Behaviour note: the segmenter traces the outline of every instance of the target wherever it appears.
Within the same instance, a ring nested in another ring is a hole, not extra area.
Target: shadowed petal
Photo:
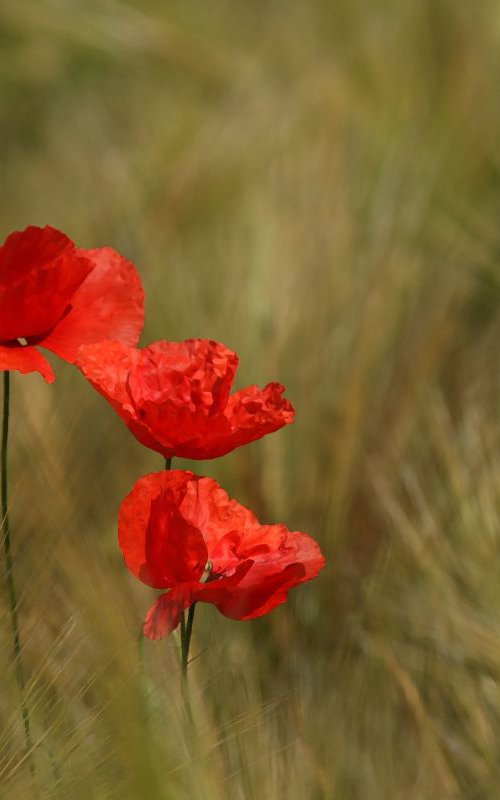
[[[31,226],[22,231],[12,233],[0,249],[0,341],[10,341],[21,337],[26,339],[43,335],[61,320],[75,294],[82,283],[94,269],[94,264],[84,251],[77,252],[73,242],[63,233],[49,226],[42,228]]]
[[[138,480],[129,494],[121,504],[119,516],[119,542],[127,567],[145,583],[156,588],[166,588],[188,580],[197,580],[203,572],[207,558],[207,549],[202,536],[195,524],[185,519],[180,510],[188,482],[196,478],[192,473],[177,470],[149,474]]]
[[[156,640],[160,639],[174,631],[179,625],[182,612],[190,606],[192,602],[192,595],[189,587],[180,586],[160,596],[149,610],[147,614],[143,627],[143,632],[145,636],[151,639]]]
[[[202,535],[197,527],[189,523],[183,516],[179,508],[180,492],[163,490],[151,503],[149,520],[145,540],[145,562],[140,575],[143,582],[173,586],[185,582],[198,580],[204,571],[207,560],[207,548]]]
[[[144,635],[152,639],[159,639],[171,633],[178,626],[182,612],[199,600],[217,605],[227,603],[233,595],[234,589],[251,568],[253,562],[249,561],[240,565],[232,576],[204,584],[197,582],[189,582],[180,584],[159,598],[149,610],[143,628]]]
[[[8,346],[0,345],[0,370],[14,370],[25,374],[33,372],[39,372],[48,383],[52,383],[55,378],[52,368],[43,354],[38,351],[35,347],[29,346]]]

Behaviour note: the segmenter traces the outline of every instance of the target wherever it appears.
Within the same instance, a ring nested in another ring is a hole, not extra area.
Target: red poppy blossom
[[[293,406],[281,396],[285,388],[278,383],[270,383],[264,388],[251,386],[229,395],[239,360],[235,353],[220,343],[203,339],[192,339],[181,342],[158,341],[140,351],[117,342],[108,342],[82,347],[77,363],[89,381],[110,403],[140,442],[168,458],[175,456],[196,459],[207,459],[222,456],[237,447],[251,442],[292,422],[294,417]]]
[[[317,543],[305,533],[289,531],[283,524],[261,525],[253,513],[234,500],[211,478],[197,476],[187,471],[174,470],[150,474],[138,480],[131,492],[121,504],[119,519],[119,543],[128,569],[143,582],[153,588],[169,590],[158,598],[149,611],[144,624],[144,634],[151,639],[159,639],[173,631],[179,624],[182,611],[196,602],[213,603],[225,616],[238,620],[246,620],[262,616],[286,601],[289,589],[316,576],[324,566],[325,560]]]
[[[23,373],[38,371],[49,383],[54,380],[53,369],[37,347],[46,348],[70,363],[74,363],[80,346],[112,338],[134,345],[138,342],[144,319],[144,295],[139,276],[133,264],[110,247],[87,250],[77,248],[65,234],[49,226],[42,228],[31,226],[22,231],[12,233],[0,248],[0,370],[17,370]]]

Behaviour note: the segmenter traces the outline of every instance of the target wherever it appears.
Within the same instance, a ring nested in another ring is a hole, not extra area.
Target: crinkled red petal
[[[229,396],[238,362],[236,354],[221,344],[210,340],[187,340],[183,342],[157,342],[135,353],[134,359],[120,373],[118,382],[107,374],[115,375],[114,363],[115,353],[106,343],[93,350],[81,349],[78,362],[87,378],[110,401],[139,441],[167,458],[174,456],[197,459],[215,458],[293,422],[295,412],[289,401],[282,397],[284,386],[272,382],[263,389],[253,386]]]
[[[148,399],[142,398],[140,426],[132,431],[143,444],[154,439],[155,444],[153,448],[167,457],[174,456],[195,459],[208,459],[220,457],[240,446],[250,443],[293,422],[294,410],[290,402],[281,396],[285,388],[275,382],[262,389],[253,385],[232,395],[225,410],[211,416],[206,415],[201,407],[187,400],[185,405],[166,399],[159,403],[155,393]],[[140,364],[135,371],[140,370]]]
[[[11,370],[18,371],[24,374],[35,372],[40,373],[45,380],[49,383],[53,382],[55,378],[52,368],[43,354],[38,351],[35,347],[29,346],[8,346],[0,345],[0,371]]]
[[[238,357],[232,350],[215,341],[200,339],[192,339],[181,342],[156,342],[142,351],[140,361],[130,372],[128,387],[136,409],[136,417],[130,429],[144,445],[154,440],[153,448],[168,458],[174,456],[204,458],[206,450],[205,442],[218,428],[228,400],[238,363]]]
[[[94,269],[94,262],[83,252],[77,252],[73,242],[63,233],[49,226],[42,228],[31,226],[22,231],[11,234],[0,249],[0,341],[4,342],[21,338],[29,339],[43,335],[61,320],[81,284]]]
[[[71,363],[76,363],[80,347],[106,340],[116,340],[131,346],[136,345],[140,337],[144,321],[144,294],[139,274],[133,264],[111,248],[105,247],[92,250],[77,250],[78,254],[90,260],[96,267],[73,295],[69,311],[41,343],[45,347]]]
[[[181,342],[161,341],[153,343],[141,351],[141,359],[129,375],[129,389],[137,409],[142,408],[144,403],[160,405],[165,402],[184,409],[187,405],[192,413],[199,411],[206,416],[226,407],[238,364],[238,357],[234,352],[220,343],[205,339],[189,339]]]
[[[221,413],[208,416],[202,412],[201,407],[188,402],[184,405],[170,403],[167,399],[159,404],[154,393],[149,399],[143,398],[141,407],[142,417],[140,421],[141,431],[132,431],[144,444],[146,438],[156,440],[155,449],[168,457],[175,456],[194,459],[208,459],[220,457],[240,446],[250,443],[293,422],[294,410],[290,402],[281,396],[285,389],[281,384],[272,383],[263,388],[251,386],[230,396],[226,407]],[[140,371],[141,364],[135,370]]]
[[[286,388],[279,383],[274,382],[268,384],[263,388],[253,385],[245,388],[233,394],[230,398],[224,415],[229,424],[231,432],[223,444],[224,452],[259,439],[268,434],[278,430],[288,424],[293,423],[295,414],[292,404],[282,396]]]

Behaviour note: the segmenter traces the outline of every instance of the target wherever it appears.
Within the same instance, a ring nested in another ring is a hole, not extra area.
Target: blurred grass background
[[[40,377],[13,375],[11,505],[17,582],[37,766],[34,783],[25,762],[6,598],[1,605],[0,784],[2,798],[210,800],[408,800],[500,798],[500,351],[500,103],[500,8],[491,0],[376,0],[212,0],[208,3],[149,0],[0,0],[1,237],[28,224],[53,224],[87,247],[111,244],[136,262],[147,291],[147,321],[143,340],[216,337],[241,355],[239,386],[281,379],[298,412],[295,425],[221,460],[187,465],[216,479],[267,522],[283,521],[318,538],[328,557],[328,569],[266,619],[238,625],[205,605],[197,611],[190,676],[194,726],[182,702],[174,641],[145,642],[141,664],[136,637],[152,593],[126,573],[116,541],[117,506],[139,476],[162,467],[159,457],[141,447],[74,369],[57,362],[57,383],[46,387]]]

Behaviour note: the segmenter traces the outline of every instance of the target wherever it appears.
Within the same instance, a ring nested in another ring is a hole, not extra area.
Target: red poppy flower
[[[229,395],[238,363],[237,355],[220,343],[202,339],[192,339],[181,342],[158,341],[142,350],[127,347],[118,342],[102,342],[96,345],[82,347],[77,363],[94,387],[108,400],[140,442],[168,458],[175,456],[196,459],[215,458],[278,429],[293,421],[294,411],[290,403],[281,396],[285,388],[277,383],[270,383],[263,389],[253,386]]]
[[[0,248],[0,370],[17,370],[23,373],[38,371],[49,383],[55,379],[50,364],[37,348],[42,347],[52,351],[65,360],[74,363],[80,346],[115,337],[130,345],[136,344],[143,326],[144,312],[144,296],[139,276],[133,264],[109,247],[90,250],[78,249],[65,234],[49,226],[42,228],[31,226],[22,231],[12,233]]]
[[[150,474],[140,479],[121,505],[119,520],[119,542],[128,569],[148,586],[169,591],[161,595],[148,612],[144,626],[144,634],[152,639],[159,639],[178,627],[182,611],[196,602],[213,603],[225,616],[238,620],[246,620],[262,616],[286,601],[289,589],[316,576],[326,563],[316,541],[303,532],[291,532],[283,525],[261,525],[252,512],[229,498],[225,491],[211,478],[197,476],[190,472],[175,470]]]

